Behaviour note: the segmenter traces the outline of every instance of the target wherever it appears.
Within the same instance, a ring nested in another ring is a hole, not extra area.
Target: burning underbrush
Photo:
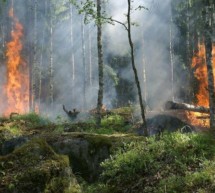
[[[208,114],[204,113],[195,112],[191,112],[187,111],[186,113],[187,117],[189,123],[193,125],[197,130],[208,130],[209,128],[209,118],[210,118]]]

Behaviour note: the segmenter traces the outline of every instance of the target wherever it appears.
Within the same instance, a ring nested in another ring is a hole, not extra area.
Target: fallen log
[[[165,104],[165,109],[168,110],[174,110],[178,109],[183,110],[192,111],[196,112],[205,113],[209,114],[210,112],[209,113],[209,108],[201,106],[197,106],[185,103],[180,103],[171,101],[167,101]]]
[[[195,118],[200,119],[209,119],[210,118],[209,114],[208,116],[198,116]]]

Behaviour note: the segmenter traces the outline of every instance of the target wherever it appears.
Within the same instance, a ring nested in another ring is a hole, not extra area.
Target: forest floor
[[[0,118],[0,192],[9,193],[16,191],[28,193],[31,188],[31,192],[76,193],[80,192],[89,193],[125,193],[153,192],[157,193],[164,192],[170,193],[175,192],[205,192],[209,193],[215,192],[215,161],[215,141],[210,133],[204,132],[201,134],[194,132],[186,134],[180,129],[188,124],[177,117],[173,117],[170,113],[151,114],[147,120],[147,124],[150,129],[152,137],[146,138],[139,135],[141,127],[138,116],[128,107],[113,110],[112,114],[103,117],[100,129],[97,130],[94,118],[90,117],[86,121],[76,120],[71,121],[59,117],[54,121],[50,121],[48,118],[32,113],[24,115],[15,115],[9,118]],[[155,129],[161,126],[163,134],[159,135],[159,131]],[[190,125],[192,131],[197,130]],[[27,167],[29,172],[25,172]],[[71,168],[68,172],[66,168]]]

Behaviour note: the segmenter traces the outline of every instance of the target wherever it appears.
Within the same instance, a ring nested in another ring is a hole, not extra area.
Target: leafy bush
[[[111,158],[103,162],[102,166],[104,170],[100,180],[109,187],[109,192],[117,193],[124,192],[134,193],[139,192],[147,193],[152,192],[158,193],[163,192],[171,193],[176,192],[176,193],[187,192],[215,192],[215,162],[213,164],[215,152],[215,141],[211,136],[203,134],[192,134],[186,135],[179,133],[174,133],[170,134],[165,134],[159,141],[154,137],[146,138],[141,142],[135,142],[124,144],[124,147],[119,149]]]

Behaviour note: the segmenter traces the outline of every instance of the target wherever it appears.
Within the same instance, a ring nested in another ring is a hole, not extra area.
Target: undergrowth
[[[99,182],[90,186],[84,185],[85,192],[88,193],[137,193],[188,193],[193,192],[200,193],[211,193],[215,192],[215,164],[214,160],[215,150],[215,141],[212,136],[204,134],[191,134],[172,133],[166,134],[159,140],[154,137],[145,138],[145,140],[141,142],[133,142],[124,144],[124,146],[116,151],[115,154],[101,164],[103,171]]]
[[[25,123],[26,127],[32,128],[37,127],[38,127],[50,124],[50,123],[49,119],[39,115],[35,113],[27,113],[29,114],[17,115],[12,117],[11,120],[18,121],[23,121]]]

